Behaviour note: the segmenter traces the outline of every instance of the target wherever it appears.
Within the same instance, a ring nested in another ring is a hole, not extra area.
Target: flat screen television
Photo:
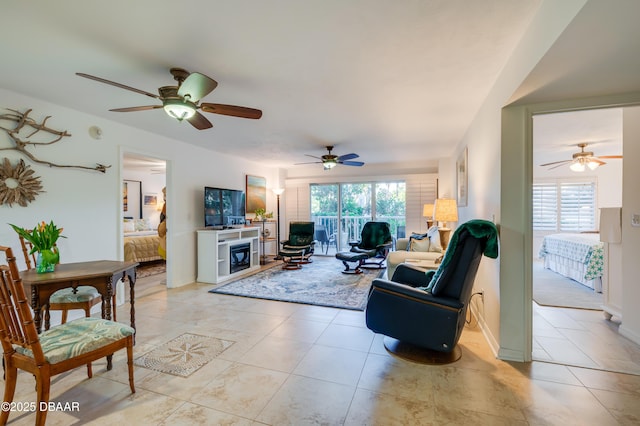
[[[204,207],[205,227],[228,228],[237,225],[243,225],[245,222],[245,192],[241,190],[237,190],[209,187],[204,187]]]

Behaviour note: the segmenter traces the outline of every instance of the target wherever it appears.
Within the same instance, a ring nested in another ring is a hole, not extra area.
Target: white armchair
[[[405,262],[410,259],[421,260],[427,260],[434,261],[443,255],[443,250],[440,244],[438,229],[436,226],[432,226],[427,232],[423,239],[407,238],[399,238],[396,242],[396,250],[389,253],[386,260],[387,264],[387,275],[390,279],[395,271],[396,267],[400,264]]]

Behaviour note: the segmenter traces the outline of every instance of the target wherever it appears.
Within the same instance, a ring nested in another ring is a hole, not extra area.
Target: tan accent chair
[[[92,377],[91,362],[107,356],[107,369],[111,369],[111,359],[114,352],[126,348],[130,391],[135,394],[133,366],[133,337],[135,330],[127,325],[97,318],[80,318],[55,327],[38,335],[11,247],[0,246],[0,250],[4,255],[7,264],[0,264],[0,341],[2,345],[5,376],[4,402],[9,404],[13,401],[19,368],[34,375],[36,382],[36,426],[45,424],[50,393],[51,377],[86,364],[88,377]],[[0,424],[7,424],[10,410],[1,410],[0,415]]]

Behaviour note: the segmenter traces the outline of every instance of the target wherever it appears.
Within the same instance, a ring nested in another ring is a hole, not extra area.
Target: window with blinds
[[[569,232],[591,231],[596,229],[596,182],[552,182],[548,183],[533,183],[533,231]]]

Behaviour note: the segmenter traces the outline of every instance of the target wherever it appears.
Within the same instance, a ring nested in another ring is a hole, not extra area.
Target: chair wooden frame
[[[57,310],[62,311],[61,323],[64,324],[67,320],[69,310],[81,309],[84,310],[86,318],[91,316],[90,312],[92,307],[102,302],[102,297],[99,295],[87,301],[56,303],[49,303],[48,305],[43,307],[44,312],[45,324],[49,324],[50,312],[52,310]],[[36,264],[35,254],[29,254],[33,246],[32,246],[31,242],[27,241],[20,235],[19,238],[25,261],[27,269],[32,269]],[[116,294],[114,288],[112,302],[112,312],[113,320],[117,321],[116,312]]]
[[[47,410],[41,410],[42,406],[46,407],[49,401],[51,377],[86,364],[88,377],[92,378],[91,362],[104,357],[111,357],[115,351],[126,348],[130,390],[135,393],[133,366],[133,334],[126,336],[87,352],[52,364],[48,362],[40,342],[28,301],[26,297],[14,256],[10,247],[0,246],[0,252],[4,253],[7,265],[0,264],[0,340],[2,344],[5,373],[4,403],[12,403],[15,391],[19,368],[34,375],[36,382],[37,403],[36,425],[45,425]],[[2,410],[0,414],[0,424],[6,424],[10,411]],[[29,350],[34,356],[29,356],[16,351],[17,346]],[[58,326],[71,328],[73,322]],[[114,322],[108,320],[105,324],[116,326]]]

